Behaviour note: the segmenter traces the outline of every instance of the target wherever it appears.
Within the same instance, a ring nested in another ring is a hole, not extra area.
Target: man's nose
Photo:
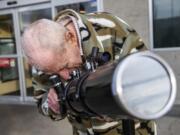
[[[62,79],[66,80],[70,79],[70,74],[68,70],[64,69],[60,71],[58,72],[60,73],[58,73]]]

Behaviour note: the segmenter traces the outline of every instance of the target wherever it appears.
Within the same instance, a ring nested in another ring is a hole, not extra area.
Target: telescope
[[[94,70],[90,70],[86,72],[82,72],[76,73],[76,77],[70,81],[67,85],[63,85],[63,89],[57,75],[53,75],[50,79],[51,79],[56,89],[57,93],[60,93],[60,106],[62,105],[64,107],[60,107],[63,113],[64,117],[69,110],[83,117],[108,117],[114,119],[132,119],[151,120],[159,118],[166,114],[170,110],[174,103],[176,96],[176,79],[172,69],[167,63],[167,62],[157,55],[152,52],[148,51],[144,51],[131,54],[116,61],[110,61],[106,62],[100,66],[97,66],[97,63],[90,67]],[[109,59],[108,55],[103,55],[105,56],[104,60]],[[91,60],[93,61],[88,65],[92,65],[96,59]]]

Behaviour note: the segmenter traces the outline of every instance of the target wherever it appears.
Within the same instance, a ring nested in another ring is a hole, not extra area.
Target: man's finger
[[[56,93],[54,89],[52,87],[49,91],[48,95],[48,99],[51,99],[51,101],[56,102],[58,101],[58,98]]]

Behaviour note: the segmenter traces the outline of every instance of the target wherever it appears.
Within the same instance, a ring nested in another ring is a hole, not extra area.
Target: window
[[[154,48],[165,48],[180,47],[180,5],[180,0],[153,0],[153,30]]]

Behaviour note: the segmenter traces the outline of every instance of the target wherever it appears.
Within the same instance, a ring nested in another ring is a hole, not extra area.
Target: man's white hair
[[[30,55],[33,51],[34,50],[38,47],[44,49],[54,49],[55,51],[62,52],[65,47],[64,45],[66,28],[63,25],[53,21],[46,19],[42,19],[33,23],[28,27],[25,30],[22,37],[22,48],[24,49],[25,55]]]

